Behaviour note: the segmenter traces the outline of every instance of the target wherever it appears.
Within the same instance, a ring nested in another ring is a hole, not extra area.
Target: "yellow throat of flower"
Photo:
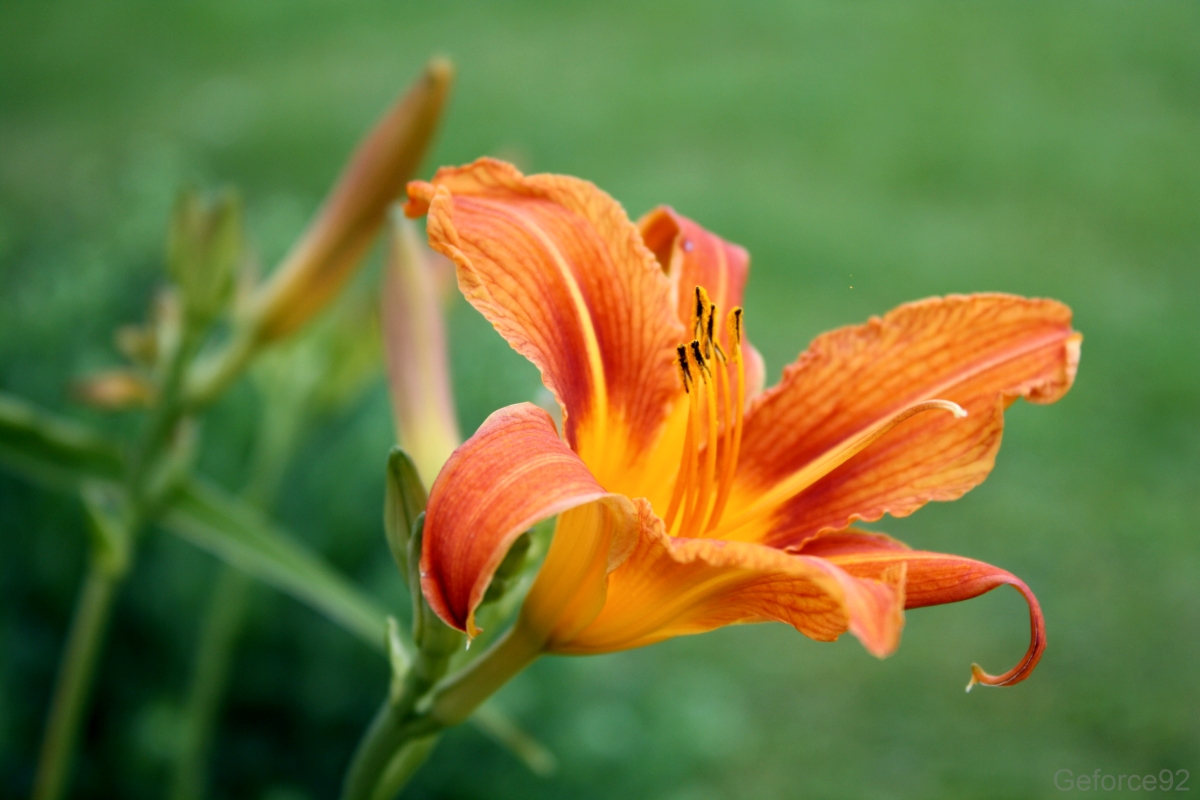
[[[718,310],[703,287],[696,286],[693,319],[693,340],[677,347],[677,366],[689,403],[687,430],[670,502],[664,519],[667,531],[676,537],[698,537],[714,529],[720,521],[730,494],[742,437],[745,399],[745,368],[742,356],[743,309],[735,306],[726,317],[728,353],[724,351],[714,334]]]

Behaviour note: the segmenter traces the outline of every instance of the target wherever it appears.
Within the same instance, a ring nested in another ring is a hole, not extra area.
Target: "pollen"
[[[677,537],[697,537],[715,529],[719,523],[729,499],[741,444],[745,401],[745,367],[742,356],[743,314],[741,307],[731,309],[726,318],[724,347],[717,337],[718,310],[703,287],[696,286],[692,325],[693,340],[677,347],[677,366],[688,401],[688,423],[671,497],[664,521],[668,532]]]

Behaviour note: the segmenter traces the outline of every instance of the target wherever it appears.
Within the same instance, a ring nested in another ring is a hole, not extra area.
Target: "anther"
[[[706,327],[705,350],[707,358],[712,358],[712,350],[715,342],[714,331],[714,320],[717,312],[717,308],[715,304],[710,304],[708,311]]]
[[[690,393],[691,384],[693,380],[691,374],[688,362],[687,349],[685,345],[679,345],[677,348],[677,364],[681,378],[685,391]]]

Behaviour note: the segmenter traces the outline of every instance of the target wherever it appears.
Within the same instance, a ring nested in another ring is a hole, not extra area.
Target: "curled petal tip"
[[[1018,683],[1028,678],[1040,660],[1046,646],[1046,640],[1043,616],[1037,599],[1024,583],[1014,578],[1008,582],[1022,594],[1029,605],[1030,617],[1030,643],[1025,655],[1020,663],[1001,675],[993,675],[985,671],[977,664],[971,664],[972,677],[967,687],[968,693],[976,683],[991,686],[1006,686]]]
[[[436,191],[434,185],[425,181],[415,180],[408,183],[406,189],[407,198],[403,206],[403,214],[410,219],[416,219],[426,215],[429,210],[429,205]]]

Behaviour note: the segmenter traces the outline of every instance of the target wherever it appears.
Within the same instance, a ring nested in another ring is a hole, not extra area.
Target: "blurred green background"
[[[875,525],[917,546],[977,557],[1016,572],[1039,594],[1048,621],[1049,649],[1032,679],[1014,688],[962,693],[973,659],[996,672],[1016,663],[1027,642],[1027,614],[1017,593],[1003,590],[965,604],[911,612],[900,652],[881,663],[851,639],[819,645],[780,625],[741,627],[604,657],[542,660],[499,694],[498,703],[559,754],[560,773],[540,780],[469,726],[448,734],[405,798],[730,798],[1053,797],[1056,770],[1126,774],[1185,768],[1200,782],[1200,369],[1200,6],[1192,2],[503,3],[123,2],[0,4],[0,388],[97,421],[68,400],[71,377],[116,362],[111,329],[140,318],[162,274],[164,231],[175,192],[185,184],[241,187],[257,251],[272,264],[304,225],[354,143],[432,52],[452,56],[461,76],[431,167],[493,153],[533,170],[584,175],[617,197],[634,216],[664,201],[752,251],[747,323],[774,377],[816,333],[927,295],[990,289],[1058,298],[1070,304],[1086,337],[1077,387],[1055,407],[1015,406],[993,477],[962,500]],[[280,800],[333,797],[349,753],[387,684],[378,655],[295,601],[261,588],[237,660],[212,764],[212,796]],[[215,572],[213,559],[170,537],[150,536],[119,602],[76,775],[76,797],[161,797],[201,606]],[[24,796],[85,547],[79,505],[0,473],[0,794]],[[398,608],[403,594],[381,534],[382,464],[393,434],[381,379],[357,404],[316,428],[288,472],[277,516],[373,593]],[[533,396],[536,376],[461,299],[451,311],[455,383],[467,432],[497,406]],[[203,471],[237,490],[254,422],[252,393],[243,385],[211,415]]]

